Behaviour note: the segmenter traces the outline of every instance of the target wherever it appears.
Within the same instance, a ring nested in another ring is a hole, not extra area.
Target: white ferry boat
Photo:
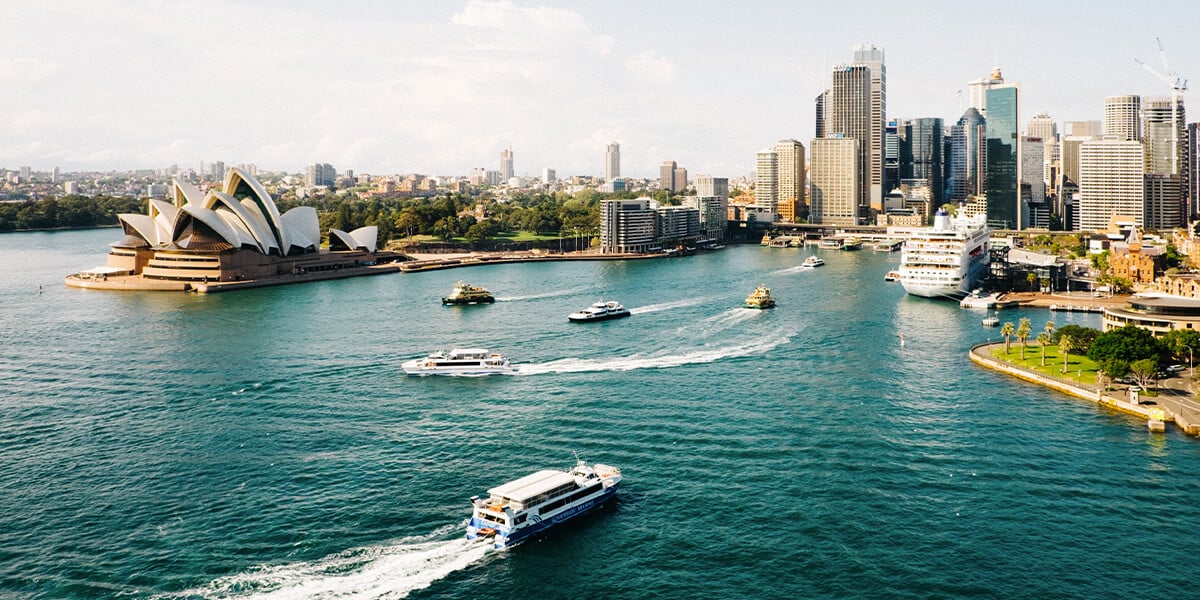
[[[498,353],[492,353],[485,349],[469,349],[453,349],[447,352],[436,352],[424,358],[408,361],[402,364],[402,368],[407,375],[415,376],[436,375],[465,376],[477,376],[503,374],[512,374],[517,370],[507,358]]]
[[[822,266],[826,264],[823,259],[815,255],[811,255],[803,262],[801,266],[807,268],[814,268]]]
[[[905,238],[899,270],[899,279],[908,294],[925,297],[945,297],[960,298],[973,288],[987,272],[989,261],[988,244],[990,232],[983,214],[972,218],[953,218],[942,209],[935,214],[933,228],[889,228],[888,235],[901,235]]]
[[[585,513],[614,497],[621,481],[621,474],[619,468],[601,464],[588,465],[580,459],[571,471],[542,470],[489,490],[487,499],[472,497],[472,514],[467,523],[466,539],[491,538],[493,547],[499,549],[513,546],[544,530]]]
[[[567,316],[568,320],[574,322],[599,321],[626,317],[630,316],[631,312],[617,301],[599,301],[586,309],[572,313]]]

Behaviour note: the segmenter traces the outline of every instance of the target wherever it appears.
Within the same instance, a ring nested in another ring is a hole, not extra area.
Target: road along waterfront
[[[525,263],[479,266],[469,278],[496,293],[495,305],[454,307],[439,302],[464,273],[455,270],[336,280],[218,294],[113,293],[62,287],[61,275],[91,266],[112,239],[110,231],[2,235],[0,249],[11,267],[0,274],[0,457],[0,504],[0,595],[40,598],[305,596],[447,598],[545,596],[819,598],[1175,596],[1193,582],[1200,540],[1184,533],[1200,526],[1194,491],[1200,472],[1200,444],[1175,431],[1151,435],[1125,417],[1078,402],[1052,402],[1060,393],[966,363],[964,352],[999,335],[980,326],[982,313],[905,295],[900,286],[881,281],[899,257],[885,254],[737,247],[675,260]],[[570,467],[573,449],[586,459],[620,466],[625,480],[613,506],[509,552],[488,553],[461,540],[470,496],[537,469]],[[512,357],[524,374],[496,378],[404,378],[402,361],[454,346],[491,348]],[[634,312],[626,319],[570,327],[565,316],[602,298],[618,300]],[[1017,308],[1001,311],[1004,318],[1099,326],[1099,316]],[[760,283],[769,286],[780,305],[770,312],[740,309],[744,297]],[[819,252],[827,267],[798,269],[809,252]]]

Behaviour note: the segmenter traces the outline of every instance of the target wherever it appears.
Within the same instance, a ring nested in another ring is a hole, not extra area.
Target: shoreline
[[[968,353],[970,360],[978,366],[992,370],[1072,396],[1090,401],[1118,412],[1146,419],[1148,427],[1153,431],[1163,431],[1159,426],[1168,422],[1174,423],[1181,433],[1200,436],[1200,421],[1193,420],[1192,410],[1179,401],[1163,393],[1167,388],[1159,387],[1160,395],[1153,398],[1152,403],[1134,403],[1111,393],[1121,391],[1102,389],[1097,385],[1081,384],[1034,371],[993,358],[990,353],[993,349],[1004,346],[1004,342],[986,342],[972,346]]]

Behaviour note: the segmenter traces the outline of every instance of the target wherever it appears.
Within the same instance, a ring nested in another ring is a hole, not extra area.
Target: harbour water
[[[967,348],[1000,334],[979,325],[984,313],[909,296],[882,276],[896,266],[897,255],[820,251],[828,266],[807,271],[797,268],[809,251],[744,246],[676,260],[520,264],[343,280],[212,295],[98,292],[65,288],[62,276],[100,263],[117,230],[0,235],[0,489],[0,596],[182,598],[757,597],[1110,597],[1187,595],[1198,576],[1200,443],[1175,432],[1151,435],[1140,421],[970,365]],[[461,539],[470,496],[536,469],[571,466],[574,450],[586,459],[620,466],[625,478],[619,500],[601,511],[508,552],[488,552]],[[503,351],[522,367],[517,377],[404,378],[402,361],[454,345]],[[564,316],[601,298],[619,300],[635,313],[627,320],[569,325]],[[452,307],[438,301],[459,278],[494,290],[495,305]],[[1029,316],[1038,330],[1045,321],[1099,326],[1098,315],[1004,310],[1002,321]],[[779,308],[756,312],[738,306],[760,282],[770,286]]]

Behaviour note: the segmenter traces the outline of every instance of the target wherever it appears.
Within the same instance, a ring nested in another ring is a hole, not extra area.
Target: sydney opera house
[[[148,214],[119,214],[124,238],[111,245],[106,265],[68,276],[65,283],[74,287],[135,290],[211,291],[394,271],[394,265],[376,269],[377,227],[363,227],[350,232],[330,229],[328,249],[320,248],[321,237],[317,212],[313,207],[296,207],[282,214],[264,187],[253,177],[236,168],[229,170],[220,189],[212,189],[205,193],[185,181],[175,180],[168,200],[149,199]]]

